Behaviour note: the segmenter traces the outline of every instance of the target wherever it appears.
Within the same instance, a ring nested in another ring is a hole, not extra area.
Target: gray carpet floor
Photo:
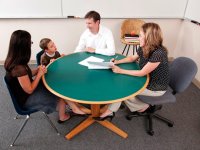
[[[44,117],[42,113],[36,113],[31,116],[31,118],[20,135],[16,142],[16,146],[10,148],[9,146],[13,138],[16,134],[23,122],[23,116],[16,120],[13,119],[16,115],[13,105],[4,84],[3,79],[5,72],[2,65],[0,68],[0,74],[1,78],[0,83],[0,150],[8,149],[19,150],[53,150],[57,149],[62,150],[66,149],[75,150],[200,150],[200,90],[195,85],[191,84],[189,88],[183,93],[177,95],[177,102],[172,104],[166,104],[158,113],[174,121],[175,123],[174,127],[170,128],[164,123],[154,119],[154,129],[155,133],[153,137],[146,133],[146,123],[144,118],[134,118],[130,121],[126,120],[124,116],[129,111],[126,109],[121,109],[116,113],[116,117],[113,119],[113,123],[128,133],[128,138],[124,139],[100,125],[96,123],[91,126],[76,136],[71,140],[65,140],[64,135],[85,118],[79,117],[75,117],[71,119],[63,124],[57,124],[58,115],[57,112],[50,114],[49,116],[61,134],[59,137]]]

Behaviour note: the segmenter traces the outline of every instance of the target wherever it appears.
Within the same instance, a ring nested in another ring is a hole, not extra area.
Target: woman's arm
[[[21,86],[26,93],[31,94],[35,89],[37,87],[40,80],[43,75],[47,72],[46,67],[42,66],[39,66],[38,71],[34,80],[32,81],[34,82],[31,82],[28,76],[28,75],[23,76],[19,77],[18,76],[18,80]]]
[[[116,64],[128,63],[136,61],[139,57],[137,54],[137,53],[131,56],[129,56],[120,60],[116,60],[115,59],[114,64]],[[112,60],[111,59],[111,61],[112,61]]]
[[[134,76],[144,76],[150,73],[157,68],[160,63],[161,62],[154,62],[156,63],[149,62],[140,70],[129,70],[121,69],[121,68],[117,66],[113,66],[112,68],[113,72],[123,74]]]

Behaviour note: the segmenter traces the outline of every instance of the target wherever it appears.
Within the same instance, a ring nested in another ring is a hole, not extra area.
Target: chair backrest
[[[11,85],[7,79],[5,75],[4,77],[4,81],[8,90],[9,93],[11,97],[11,99],[13,103],[15,109],[18,114],[23,115],[30,115],[32,113],[38,111],[36,110],[32,110],[34,109],[30,110],[26,110],[24,109],[20,106],[16,97],[14,94],[14,92],[12,90]]]
[[[121,26],[121,38],[123,38],[125,34],[130,34],[133,30],[135,34],[139,35],[140,30],[142,26],[145,22],[143,20],[137,19],[128,19],[124,20]]]
[[[41,63],[40,64],[41,60],[41,56],[44,52],[44,50],[42,50],[36,54],[36,59],[38,67]]]
[[[171,63],[169,68],[170,72],[170,81],[169,85],[173,90],[175,95],[175,93],[178,93],[184,91],[190,84],[194,78],[196,74],[198,69],[196,64],[192,59],[185,57],[178,57]]]

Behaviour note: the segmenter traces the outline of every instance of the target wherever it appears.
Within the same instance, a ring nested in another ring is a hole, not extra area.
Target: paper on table
[[[111,62],[102,62],[104,61],[103,59],[92,56],[89,57],[85,59],[78,63],[81,65],[89,67],[87,68],[90,69],[107,69],[112,68],[110,67],[114,64]]]
[[[90,69],[107,69],[111,68],[114,64],[113,62],[100,62],[88,61],[89,64],[91,64],[87,67]]]
[[[81,65],[89,67],[91,64],[88,63],[88,61],[97,62],[103,62],[104,60],[103,59],[92,56],[89,57],[78,63]]]

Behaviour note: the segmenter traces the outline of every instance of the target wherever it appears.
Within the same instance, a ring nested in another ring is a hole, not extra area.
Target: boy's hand
[[[61,57],[65,56],[65,54],[61,54]]]
[[[55,59],[51,59],[50,62],[51,64],[54,60],[55,62]]]

